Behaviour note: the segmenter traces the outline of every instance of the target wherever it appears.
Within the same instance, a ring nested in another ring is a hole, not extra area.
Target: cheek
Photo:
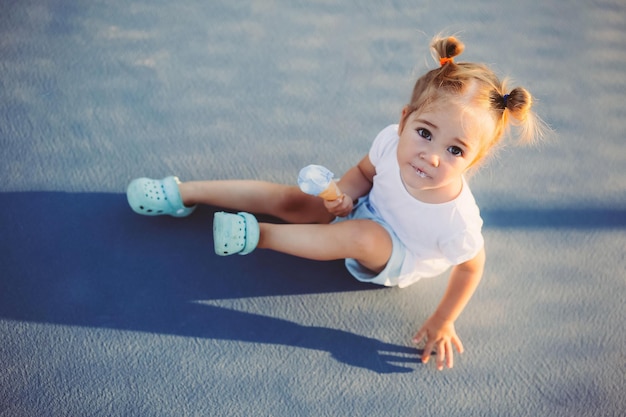
[[[448,171],[460,173],[464,173],[470,168],[471,164],[469,159],[450,156],[452,157],[448,158],[446,166]]]
[[[405,137],[403,138],[401,137],[398,143],[398,157],[400,158],[404,157],[406,158],[411,156],[411,154],[415,153],[417,148],[415,141]]]

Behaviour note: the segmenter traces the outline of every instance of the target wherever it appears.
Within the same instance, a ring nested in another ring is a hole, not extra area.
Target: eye
[[[419,128],[415,131],[419,134],[418,135],[425,139],[429,141],[432,140],[432,136],[431,132],[427,129],[423,128]]]
[[[463,156],[463,150],[457,146],[451,146],[446,150],[456,157],[459,157]]]

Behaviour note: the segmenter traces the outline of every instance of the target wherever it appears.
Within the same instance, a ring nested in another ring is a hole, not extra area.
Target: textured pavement
[[[626,4],[620,0],[591,2],[401,1],[334,2],[328,1],[45,1],[20,0],[0,2],[0,229],[0,416],[620,416],[624,414],[626,245]],[[378,131],[397,120],[416,76],[435,65],[428,50],[429,39],[439,31],[458,34],[467,45],[461,60],[487,62],[502,76],[509,75],[536,95],[536,109],[556,133],[541,145],[520,147],[510,143],[469,181],[484,216],[488,264],[482,284],[456,324],[466,350],[453,369],[438,373],[433,364],[422,365],[409,339],[441,298],[447,276],[422,281],[406,289],[383,289],[354,282],[340,262],[318,263],[260,250],[246,257],[219,258],[212,253],[212,207],[202,208],[186,219],[140,217],[128,208],[123,191],[132,177],[177,175],[184,179],[255,178],[293,184],[302,165],[321,163],[340,175],[365,154]]]

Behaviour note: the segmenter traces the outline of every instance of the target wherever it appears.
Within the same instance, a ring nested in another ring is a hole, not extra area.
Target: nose
[[[439,157],[435,153],[427,152],[423,152],[420,157],[430,165],[434,167],[438,167],[439,165]]]

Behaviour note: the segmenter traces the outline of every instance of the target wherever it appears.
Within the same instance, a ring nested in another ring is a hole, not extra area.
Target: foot
[[[235,254],[244,255],[253,251],[256,247],[258,243],[260,234],[258,222],[254,216],[248,213],[242,212],[236,214],[221,212],[215,212],[214,217],[213,229],[214,235],[214,247],[216,255],[225,256]]]
[[[174,176],[170,176],[159,180],[144,178],[139,178],[132,180],[127,189],[127,198],[130,206],[136,213],[149,216],[168,215],[175,217],[185,217],[193,212],[196,206],[188,207],[184,205],[178,187],[180,180]]]

